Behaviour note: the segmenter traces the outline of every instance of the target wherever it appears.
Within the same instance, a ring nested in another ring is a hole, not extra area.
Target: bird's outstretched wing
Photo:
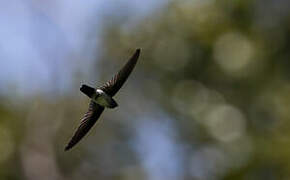
[[[92,101],[91,101],[89,106],[89,110],[88,111],[81,120],[81,123],[76,131],[74,135],[68,144],[65,148],[65,152],[66,151],[70,149],[80,141],[87,133],[96,122],[100,116],[104,109],[105,108],[101,106]],[[132,71],[136,64],[140,53],[140,49],[137,49],[134,54],[128,61],[120,71],[109,81],[99,88],[101,89],[105,92],[112,97],[115,95],[125,82]]]
[[[92,101],[91,101],[89,105],[89,109],[88,110],[85,114],[83,118],[82,117],[81,122],[74,135],[71,139],[70,141],[65,148],[65,152],[66,151],[70,149],[80,141],[87,133],[96,122],[100,116],[104,109],[105,108],[101,106]]]
[[[103,85],[104,86],[98,87],[101,89],[105,92],[112,97],[117,93],[127,79],[130,74],[134,68],[137,62],[138,58],[140,54],[140,49],[137,49],[134,54],[128,61],[120,71],[110,80]]]

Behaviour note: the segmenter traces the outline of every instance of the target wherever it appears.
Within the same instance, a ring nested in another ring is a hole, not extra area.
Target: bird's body
[[[118,105],[114,99],[101,89],[95,89],[86,85],[81,85],[83,86],[79,89],[90,98],[91,98],[91,100],[100,105],[104,107],[110,108],[114,108],[118,106]],[[90,94],[90,90],[88,89],[94,89],[93,92],[93,94]]]
[[[133,56],[129,60],[125,65],[111,80],[107,82],[102,86],[96,89],[86,85],[81,85],[80,91],[87,95],[91,100],[88,111],[81,120],[81,123],[76,131],[74,135],[68,144],[65,148],[65,150],[68,150],[78,143],[87,133],[95,123],[98,119],[105,108],[114,108],[118,106],[117,102],[112,98],[118,91],[122,86],[132,71],[136,64],[140,53],[140,49],[137,49]]]
[[[96,92],[100,94],[95,96],[92,99],[94,102],[104,107],[110,108],[114,108],[118,106],[118,105],[115,100],[100,89],[97,89]]]

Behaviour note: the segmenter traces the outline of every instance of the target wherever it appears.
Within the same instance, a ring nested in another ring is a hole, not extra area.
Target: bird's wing
[[[105,108],[101,106],[92,101],[91,101],[89,105],[89,109],[81,120],[81,122],[74,135],[71,139],[70,141],[65,148],[65,152],[66,151],[70,149],[80,141],[87,133],[96,122],[100,116],[104,109]]]
[[[127,79],[130,74],[134,68],[136,64],[140,53],[140,49],[137,49],[134,54],[123,67],[114,77],[103,85],[104,86],[98,87],[101,89],[105,92],[112,97],[117,93]]]

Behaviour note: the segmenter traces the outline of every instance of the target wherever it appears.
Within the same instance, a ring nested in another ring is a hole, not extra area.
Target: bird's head
[[[93,88],[84,84],[84,86],[83,84],[80,88],[80,91],[87,95],[87,96],[91,98],[96,94],[96,90]]]

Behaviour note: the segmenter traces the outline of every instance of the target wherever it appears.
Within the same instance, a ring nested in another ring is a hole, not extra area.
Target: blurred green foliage
[[[55,97],[52,101],[38,96],[29,98],[19,105],[11,104],[9,98],[2,101],[0,108],[0,179],[55,179],[150,179],[149,172],[131,143],[136,135],[136,124],[146,120],[147,114],[154,114],[156,109],[164,112],[173,119],[174,138],[183,150],[183,154],[173,154],[181,159],[183,170],[177,179],[290,179],[290,144],[288,138],[290,134],[290,75],[289,46],[290,15],[289,7],[285,9],[285,2],[239,0],[231,1],[193,0],[172,1],[165,7],[142,19],[134,19],[134,14],[118,17],[108,16],[102,27],[102,42],[101,55],[96,63],[97,73],[91,76],[97,77],[101,74],[100,82],[107,80],[124,63],[124,59],[132,53],[135,47],[143,48],[138,65],[129,81],[117,97],[120,106],[117,110],[104,112],[99,123],[77,147],[68,153],[63,153],[63,148],[77,124],[77,120],[86,109],[88,100],[80,94]],[[139,116],[145,117],[141,121]],[[156,121],[163,121],[157,117]]]

